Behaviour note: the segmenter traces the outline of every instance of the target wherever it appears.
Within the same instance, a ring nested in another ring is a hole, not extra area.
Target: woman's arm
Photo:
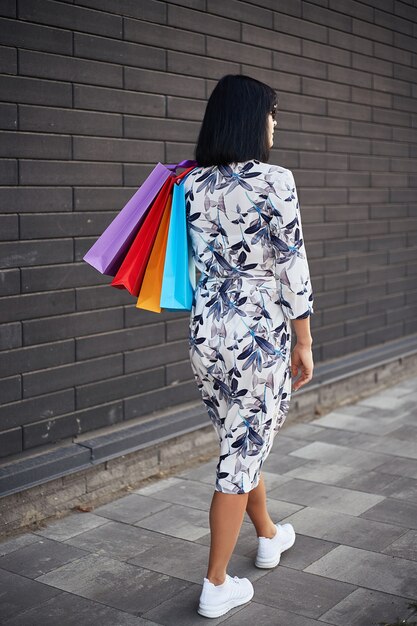
[[[297,339],[297,343],[303,346],[311,347],[313,341],[311,333],[310,324],[310,316],[303,319],[293,319],[291,320]]]

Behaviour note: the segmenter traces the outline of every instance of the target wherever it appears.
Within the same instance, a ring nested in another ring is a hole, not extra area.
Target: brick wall
[[[416,255],[417,119],[417,0],[261,0],[250,2],[235,0],[142,1],[114,0],[3,0],[0,4],[0,185],[0,401],[0,450],[3,457],[62,441],[71,441],[78,434],[146,415],[153,411],[199,398],[188,361],[188,314],[156,314],[136,309],[134,298],[109,286],[110,278],[102,276],[81,259],[158,161],[167,163],[191,158],[207,98],[219,78],[227,73],[245,73],[265,81],[279,91],[280,113],[271,162],[292,169],[297,183],[315,297],[315,314],[311,320],[316,364],[416,332],[417,313]]]

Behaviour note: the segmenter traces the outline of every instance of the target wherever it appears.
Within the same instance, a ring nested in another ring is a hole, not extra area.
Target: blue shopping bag
[[[184,178],[174,183],[170,220],[164,267],[160,303],[161,308],[175,310],[191,310],[193,296],[196,285],[196,269],[192,255],[192,250],[187,230]]]

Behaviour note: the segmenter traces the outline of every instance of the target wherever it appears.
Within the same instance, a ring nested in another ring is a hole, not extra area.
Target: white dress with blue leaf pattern
[[[286,419],[291,395],[291,319],[307,317],[313,313],[313,294],[302,228],[300,210],[294,178],[290,170],[253,159],[224,166],[195,167],[185,180],[187,228],[194,261],[201,275],[194,294],[189,325],[189,343],[191,366],[204,403],[219,439],[220,453],[215,483],[215,490],[232,494],[248,492],[258,485],[261,468],[271,449],[276,434]]]

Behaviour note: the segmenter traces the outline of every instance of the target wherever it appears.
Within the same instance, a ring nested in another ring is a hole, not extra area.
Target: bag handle
[[[168,169],[173,170],[175,171],[177,168],[184,167],[194,167],[198,165],[197,161],[189,159],[180,162],[176,164],[167,164],[164,166]]]

